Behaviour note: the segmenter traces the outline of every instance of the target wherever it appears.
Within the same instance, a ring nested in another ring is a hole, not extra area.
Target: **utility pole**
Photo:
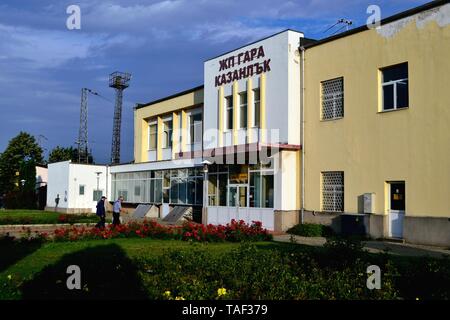
[[[115,72],[110,75],[109,82],[109,86],[115,89],[116,93],[116,97],[114,113],[113,126],[112,140],[111,155],[111,163],[116,164],[120,163],[120,144],[121,126],[123,94],[123,90],[129,86],[129,82],[131,78],[131,74],[127,73],[119,72]]]

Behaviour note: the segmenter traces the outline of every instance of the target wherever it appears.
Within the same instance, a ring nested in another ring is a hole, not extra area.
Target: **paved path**
[[[432,257],[438,257],[440,258],[444,255],[450,257],[450,252],[449,248],[430,246],[419,245],[403,243],[398,243],[386,241],[363,241],[364,245],[364,249],[372,253],[379,253],[388,248],[390,254],[405,256],[424,256],[428,255]],[[285,242],[291,242],[291,236],[296,243],[306,245],[319,247],[324,245],[326,242],[326,238],[322,237],[310,237],[292,236],[288,234],[281,235],[274,235],[274,241]]]

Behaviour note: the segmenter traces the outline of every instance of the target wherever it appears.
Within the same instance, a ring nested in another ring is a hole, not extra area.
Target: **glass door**
[[[244,185],[240,184],[242,185],[229,185],[228,200],[228,206],[233,207],[247,207],[248,199],[248,195],[247,191],[248,189],[248,185]]]

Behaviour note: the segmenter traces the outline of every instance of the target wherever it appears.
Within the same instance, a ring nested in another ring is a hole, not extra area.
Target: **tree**
[[[52,163],[71,160],[73,162],[78,162],[78,149],[71,147],[63,147],[57,146],[49,153],[48,162],[48,163]],[[91,154],[89,152],[88,157],[88,163],[91,164],[93,163],[93,158]]]
[[[6,149],[0,156],[0,192],[4,193],[9,192],[18,191],[21,185],[20,181],[24,179],[27,185],[35,187],[35,174],[33,177],[32,169],[29,168],[43,162],[42,149],[36,141],[35,137],[25,132],[20,132],[17,136],[10,140]]]
[[[78,161],[78,151],[72,147],[66,147],[68,148],[57,146],[49,153],[48,162],[48,163],[52,163],[70,160],[74,162]]]

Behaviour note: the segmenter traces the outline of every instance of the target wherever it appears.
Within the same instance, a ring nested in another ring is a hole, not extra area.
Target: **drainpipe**
[[[305,192],[305,141],[304,137],[305,129],[304,130],[305,124],[305,82],[304,84],[305,78],[305,49],[302,44],[302,40],[300,37],[300,41],[301,47],[300,45],[301,57],[301,92],[302,96],[301,101],[301,153],[302,156],[301,161],[301,222],[303,225],[304,219],[304,214],[305,208],[304,210]]]

